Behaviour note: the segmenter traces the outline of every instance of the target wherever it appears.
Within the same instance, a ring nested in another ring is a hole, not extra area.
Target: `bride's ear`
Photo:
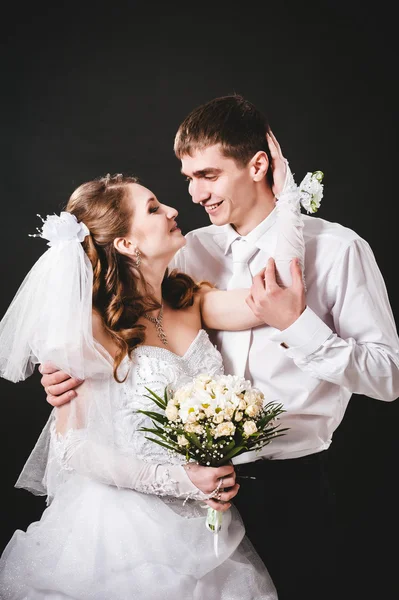
[[[127,238],[123,237],[118,237],[120,238],[115,238],[113,244],[114,244],[114,248],[121,254],[128,256],[132,256],[135,254],[136,246],[132,241]]]
[[[269,167],[269,160],[267,155],[265,151],[260,151],[255,154],[251,160],[249,165],[250,169],[250,174],[254,182],[260,181],[265,177]]]

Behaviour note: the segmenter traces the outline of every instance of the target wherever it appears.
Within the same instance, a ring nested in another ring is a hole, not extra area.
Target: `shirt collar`
[[[276,221],[276,209],[274,208],[269,215],[250,232],[245,236],[241,236],[229,223],[223,227],[224,231],[223,233],[217,235],[217,242],[223,250],[225,255],[227,255],[231,247],[231,245],[236,239],[241,238],[245,239],[250,244],[262,250],[267,250],[266,237],[266,233],[272,228]]]

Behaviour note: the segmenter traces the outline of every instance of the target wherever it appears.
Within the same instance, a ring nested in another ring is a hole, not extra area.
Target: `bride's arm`
[[[201,316],[203,326],[207,329],[213,329],[231,331],[249,329],[265,323],[255,315],[247,304],[246,300],[250,294],[250,289],[222,290],[212,287],[207,284],[202,284],[199,291]]]
[[[57,457],[64,470],[73,470],[84,476],[108,485],[135,490],[141,493],[206,500],[209,505],[218,510],[228,510],[230,499],[236,495],[238,488],[235,484],[234,466],[230,465],[217,468],[203,467],[193,463],[183,465],[151,463],[137,458],[132,452],[124,451],[116,446],[111,439],[107,442],[102,440],[102,435],[93,434],[93,425],[88,417],[88,404],[93,393],[97,395],[99,390],[93,389],[90,381],[85,381],[80,388],[78,397],[60,408],[56,409],[56,447]],[[215,501],[209,499],[217,487],[220,476],[224,478],[224,486],[232,489],[223,492],[222,499],[227,503],[218,505]],[[87,420],[86,427],[78,427]]]

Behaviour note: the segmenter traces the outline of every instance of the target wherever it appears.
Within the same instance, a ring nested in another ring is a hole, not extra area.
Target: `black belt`
[[[276,474],[286,474],[303,471],[310,468],[317,467],[325,463],[328,453],[326,450],[301,457],[285,459],[259,459],[255,461],[241,464],[235,466],[235,470],[238,478],[254,478],[263,479]]]

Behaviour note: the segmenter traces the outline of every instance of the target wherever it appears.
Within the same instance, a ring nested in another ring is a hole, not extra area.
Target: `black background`
[[[88,5],[70,2],[65,7],[40,3],[11,6],[1,25],[2,97],[1,171],[0,190],[2,199],[1,278],[0,315],[4,313],[22,279],[45,248],[45,241],[28,237],[39,223],[35,215],[59,212],[77,184],[110,171],[137,174],[163,201],[179,208],[182,232],[208,224],[206,213],[192,204],[173,152],[173,137],[181,120],[196,106],[217,96],[236,92],[243,95],[267,115],[298,182],[308,170],[322,169],[325,174],[325,193],[318,216],[350,227],[370,243],[385,280],[395,317],[399,317],[399,288],[397,282],[397,129],[395,83],[397,78],[395,21],[388,3],[379,2],[368,8],[361,2],[264,2],[252,3],[186,3],[122,2]],[[388,403],[354,395],[331,447],[332,464],[340,499],[340,513],[347,533],[342,545],[347,569],[357,577],[360,586],[352,598],[395,598],[399,593],[395,572],[399,529],[397,511],[399,497],[396,489],[399,403]],[[36,373],[28,381],[14,385],[1,379],[2,418],[0,434],[3,508],[0,545],[2,549],[16,528],[25,529],[30,522],[39,518],[44,506],[44,500],[12,487],[50,411]]]

